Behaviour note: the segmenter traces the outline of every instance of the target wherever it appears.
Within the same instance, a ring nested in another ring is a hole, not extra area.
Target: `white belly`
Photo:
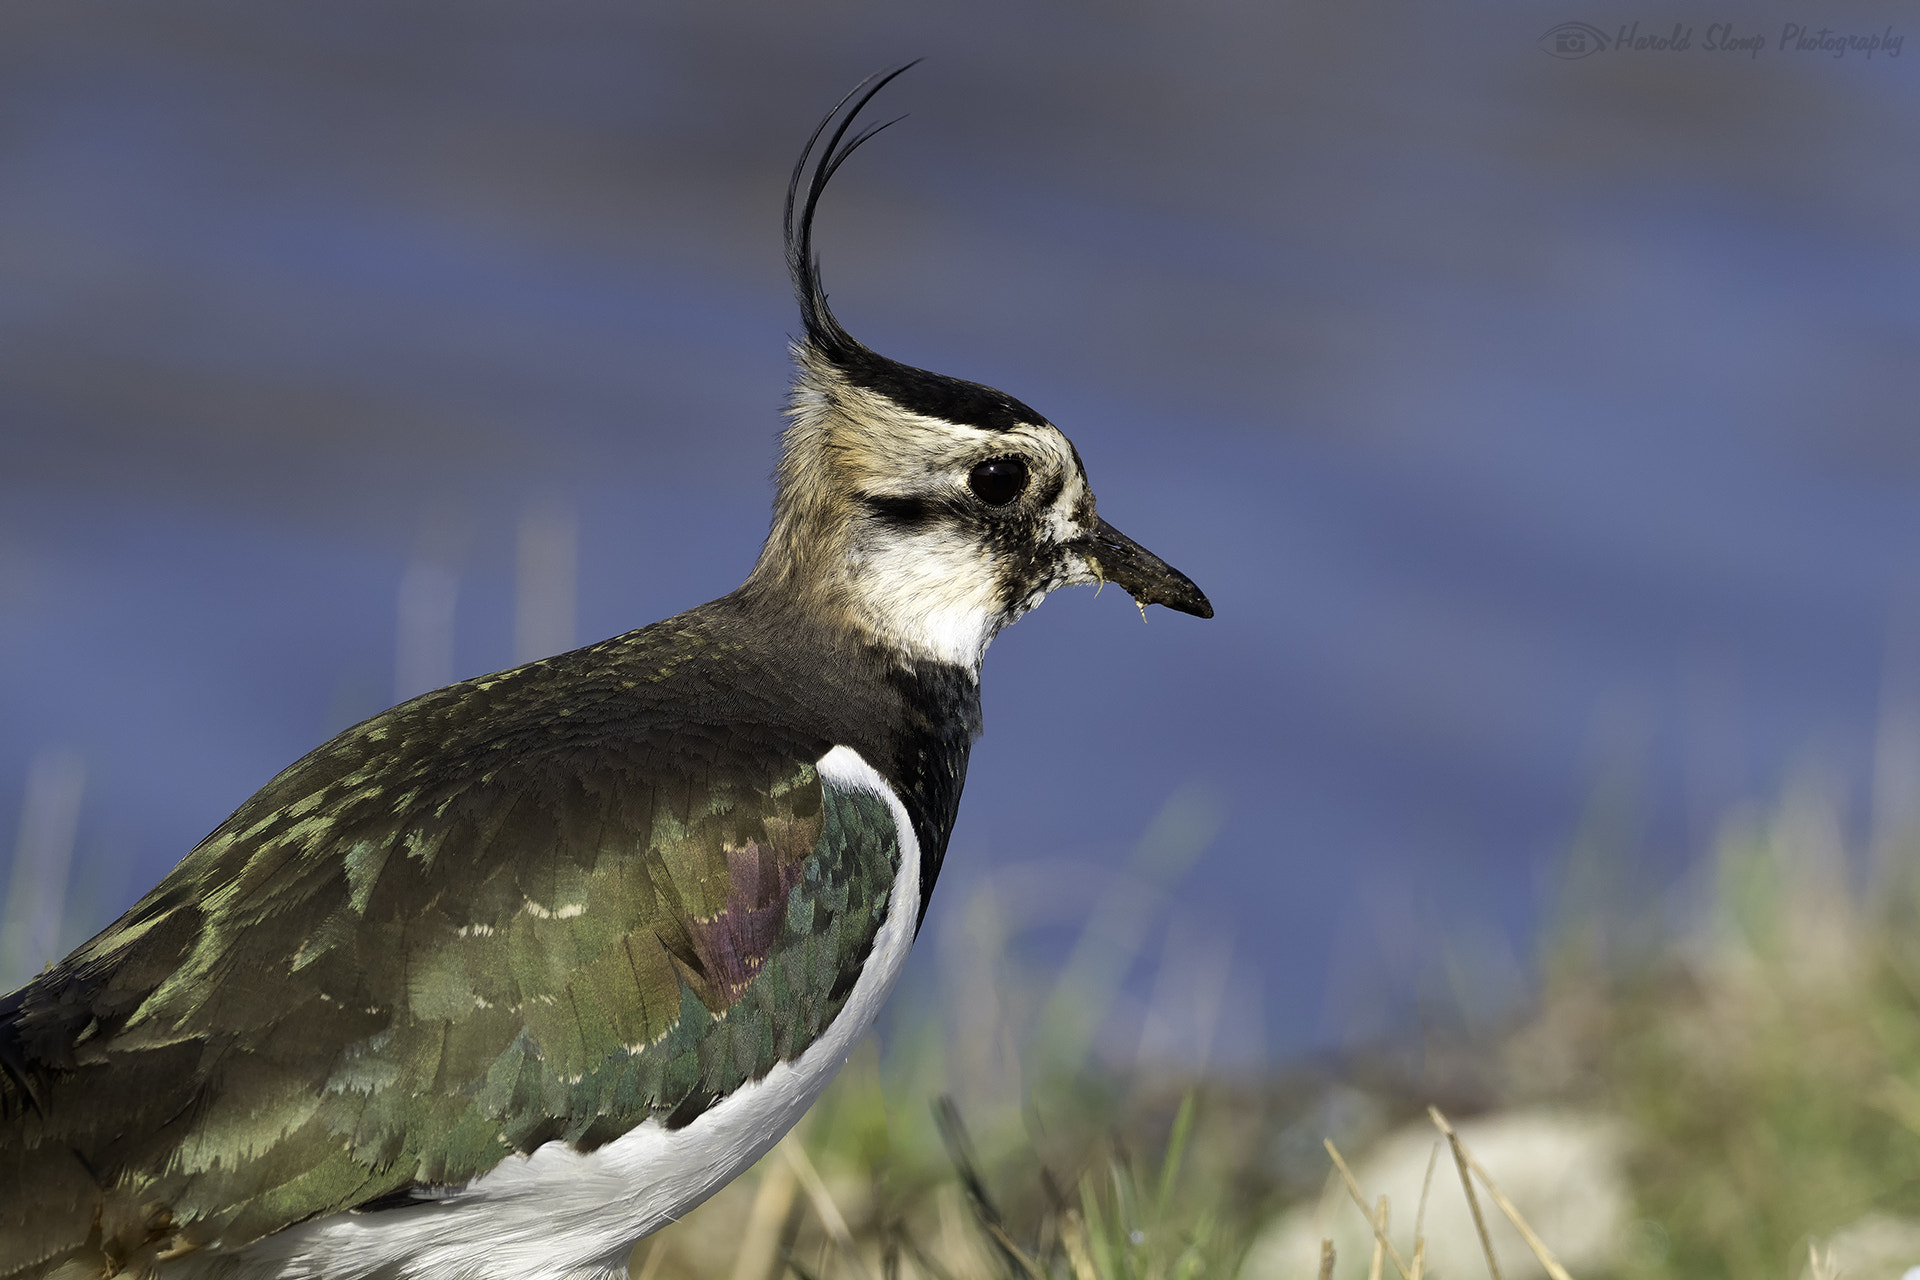
[[[804,1053],[717,1103],[683,1128],[670,1130],[654,1119],[586,1155],[557,1140],[507,1160],[445,1201],[363,1215],[341,1214],[294,1226],[225,1257],[190,1255],[162,1271],[166,1280],[218,1277],[240,1280],[359,1280],[377,1271],[382,1280],[549,1280],[624,1275],[627,1254],[638,1239],[686,1213],[765,1154],[802,1115],[840,1069],[890,993],[912,944],[920,897],[920,849],[904,807],[883,778],[855,752],[841,745],[828,753],[816,765],[823,782],[841,791],[870,792],[884,798],[896,822],[901,861],[872,953],[839,1015]]]

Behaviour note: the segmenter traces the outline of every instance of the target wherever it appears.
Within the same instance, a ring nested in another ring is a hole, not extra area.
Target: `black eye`
[[[982,501],[992,506],[1003,506],[1017,498],[1027,487],[1029,476],[1027,465],[1020,458],[1006,457],[993,459],[977,464],[970,472],[968,482],[971,491]]]

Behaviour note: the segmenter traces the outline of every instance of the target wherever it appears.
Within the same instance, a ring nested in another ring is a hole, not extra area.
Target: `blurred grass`
[[[925,1276],[933,1280],[1000,1278],[1183,1280],[1234,1274],[1258,1206],[1235,1186],[1237,1171],[1201,1153],[1239,1147],[1222,1129],[1233,1113],[1218,1107],[1207,1121],[1197,1094],[1153,1099],[1112,1127],[1048,1128],[1033,1142],[979,1140],[949,1098],[906,1110],[891,1107],[878,1054],[868,1047],[799,1129],[746,1177],[636,1250],[634,1274],[762,1280],[789,1270],[802,1278]],[[1165,1125],[1150,1134],[1149,1115]]]
[[[1408,1035],[1318,1059],[1253,1070],[1219,1065],[1213,1046],[1223,1009],[1256,1005],[1231,969],[1230,943],[1180,916],[1178,884],[1219,827],[1220,801],[1200,789],[1176,793],[1127,858],[1110,867],[1005,867],[962,902],[938,941],[939,974],[895,998],[885,1054],[871,1036],[797,1130],[753,1171],[635,1251],[634,1273],[646,1280],[728,1276],[732,1280],[1173,1280],[1394,1274],[1369,1254],[1375,1196],[1392,1186],[1395,1249],[1414,1258],[1414,1198],[1460,1199],[1462,1181],[1412,1182],[1434,1146],[1421,1112],[1436,1101],[1470,1132],[1487,1165],[1576,1275],[1624,1280],[1903,1279],[1920,1266],[1920,822],[1890,822],[1850,846],[1841,789],[1809,777],[1767,810],[1730,813],[1696,877],[1677,886],[1635,885],[1631,797],[1608,783],[1573,842],[1530,992],[1496,1015],[1471,966],[1443,965],[1454,1010],[1426,1006]],[[1058,963],[1034,960],[1033,936],[1058,927],[1063,884],[1078,890],[1083,920]],[[1480,1234],[1449,1254],[1430,1218],[1437,1275],[1481,1274]],[[1505,1280],[1543,1274],[1508,1234],[1499,1247]],[[1322,1140],[1337,1141],[1359,1178],[1353,1196],[1330,1176]],[[1320,1270],[1320,1237],[1340,1237],[1344,1254]],[[1147,957],[1155,935],[1165,938],[1155,974]]]
[[[1626,1254],[1619,1274],[1636,1277],[1749,1277],[1797,1272],[1810,1243],[1877,1218],[1920,1221],[1920,876],[1911,834],[1894,837],[1874,865],[1846,849],[1839,798],[1832,788],[1808,781],[1765,818],[1733,818],[1720,840],[1707,906],[1692,932],[1626,973],[1617,964],[1600,990],[1565,966],[1546,987],[1545,1009],[1575,1004],[1588,1008],[1583,1034],[1595,1062],[1593,1093],[1618,1113],[1636,1136],[1627,1172],[1640,1214],[1658,1227],[1665,1248]],[[1887,1260],[1896,1278],[1920,1262],[1920,1248],[1903,1262]],[[1847,1269],[1856,1280],[1866,1280],[1866,1261]]]
[[[1827,1276],[1897,1280],[1920,1263],[1920,844],[1909,831],[1849,850],[1837,790],[1811,781],[1792,789],[1770,812],[1730,816],[1699,882],[1638,897],[1573,874],[1574,895],[1544,943],[1534,997],[1491,1033],[1424,1032],[1424,1038],[1250,1077],[1206,1069],[1204,1050],[1184,1069],[1144,1060],[1120,1066],[1096,1049],[1119,1000],[1119,978],[1156,917],[1150,886],[1168,887],[1204,842],[1211,809],[1189,796],[1177,799],[1103,898],[1058,979],[1001,965],[992,1009],[1021,1023],[988,1028],[960,1016],[952,1026],[997,1048],[955,1043],[932,1011],[896,1019],[887,1054],[869,1041],[798,1131],[750,1175],[635,1251],[635,1274],[648,1277],[984,1280],[1186,1280],[1315,1274],[1314,1259],[1254,1247],[1289,1211],[1360,1216],[1343,1189],[1328,1187],[1319,1138],[1334,1135],[1356,1164],[1438,1098],[1459,1115],[1579,1114],[1619,1136],[1620,1159],[1591,1175],[1617,1181],[1620,1200],[1572,1268],[1576,1275],[1642,1280]],[[1511,1190],[1530,1217],[1549,1191],[1524,1175]],[[1395,1204],[1399,1248],[1411,1257],[1413,1205]],[[1501,1257],[1506,1280],[1537,1273],[1530,1258]],[[1339,1259],[1338,1275],[1367,1273],[1365,1253]],[[1461,1194],[1443,1175],[1432,1194]]]

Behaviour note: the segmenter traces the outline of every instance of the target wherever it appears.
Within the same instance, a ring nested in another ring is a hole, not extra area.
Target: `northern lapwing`
[[[601,643],[425,694],[343,732],[268,782],[111,927],[0,1003],[0,1277],[324,1278],[330,1280],[535,1280],[622,1275],[633,1243],[701,1202],[771,1148],[836,1073],[898,979],[943,859],[980,717],[980,660],[997,632],[1064,585],[1113,581],[1138,600],[1209,618],[1212,607],[1193,582],[1101,520],[1076,449],[1045,417],[999,390],[895,363],[852,338],[830,312],[810,238],[818,201],[835,170],[879,128],[854,123],[895,72],[865,81],[814,129],[787,189],[785,246],[803,320],[770,534],[744,585],[720,599]]]

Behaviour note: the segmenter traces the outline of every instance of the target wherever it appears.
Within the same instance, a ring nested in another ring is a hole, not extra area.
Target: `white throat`
[[[959,666],[978,676],[985,650],[1002,627],[1012,620],[1002,599],[993,563],[987,551],[950,530],[935,529],[903,537],[897,536],[856,549],[850,555],[847,583],[852,606],[860,619],[883,644],[913,656]]]

